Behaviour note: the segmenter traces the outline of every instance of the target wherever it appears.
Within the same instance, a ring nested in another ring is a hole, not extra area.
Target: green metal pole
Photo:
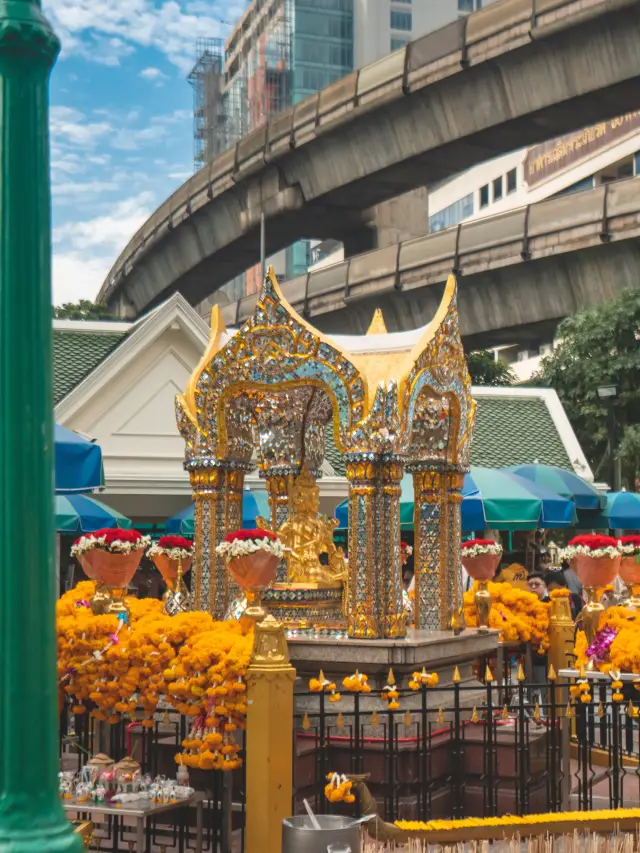
[[[63,814],[58,791],[56,644],[54,617],[55,583],[53,500],[52,358],[50,181],[48,131],[48,81],[60,44],[41,12],[39,0],[0,0],[0,552],[0,853],[81,853],[82,843]]]

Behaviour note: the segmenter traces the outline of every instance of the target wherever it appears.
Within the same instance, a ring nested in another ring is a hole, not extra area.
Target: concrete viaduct
[[[381,307],[389,331],[404,330],[426,324],[436,313],[448,274],[453,270],[458,274],[461,329],[466,345],[476,348],[511,342],[531,343],[551,339],[558,322],[582,306],[594,305],[628,287],[640,287],[640,176],[548,200],[367,253],[284,283],[283,292],[292,305],[323,331],[336,334],[365,334],[375,307]],[[223,307],[223,315],[228,326],[238,325],[253,312],[256,295]]]
[[[341,239],[349,256],[426,233],[426,206],[418,193],[404,206],[398,198],[486,159],[640,107],[640,0],[501,0],[365,67],[268,121],[195,175],[161,205],[128,244],[105,281],[98,297],[122,316],[135,316],[179,289],[194,305],[259,260],[259,218],[265,213],[268,255],[303,237]]]

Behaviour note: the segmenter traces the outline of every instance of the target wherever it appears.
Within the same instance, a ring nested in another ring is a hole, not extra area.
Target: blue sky
[[[62,52],[51,79],[51,150],[53,210],[53,297],[55,303],[95,297],[110,267],[133,234],[160,203],[193,172],[192,92],[186,77],[194,62],[196,38],[225,36],[230,28],[225,22],[235,21],[246,4],[243,0],[74,0],[44,0],[44,10],[62,41]]]

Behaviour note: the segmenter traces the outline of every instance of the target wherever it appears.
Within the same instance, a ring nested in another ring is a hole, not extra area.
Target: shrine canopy
[[[456,279],[450,275],[438,313],[427,326],[408,332],[388,333],[378,310],[367,335],[327,337],[310,325],[288,305],[270,268],[252,316],[233,335],[227,332],[218,306],[213,309],[209,347],[183,394],[177,397],[177,423],[186,443],[186,468],[193,470],[221,465],[249,470],[255,452],[262,475],[297,474],[304,467],[319,477],[324,453],[325,427],[330,424],[337,449],[353,459],[395,458],[407,465],[422,464],[462,471],[467,470],[475,407],[458,327]]]

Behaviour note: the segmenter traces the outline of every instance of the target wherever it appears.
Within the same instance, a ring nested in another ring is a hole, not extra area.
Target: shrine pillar
[[[400,483],[402,476],[401,462],[366,458],[366,454],[352,454],[347,460],[346,472],[349,483],[349,517],[348,550],[349,569],[347,591],[348,633],[350,638],[365,639],[404,637],[406,633],[405,620],[402,598],[402,582],[400,552]]]
[[[432,462],[412,465],[414,489],[414,583],[415,597],[414,602],[415,628],[422,630],[438,630],[448,627],[446,623],[446,604],[444,574],[439,570],[445,564],[447,526],[446,479],[440,471],[434,470]]]
[[[447,621],[443,628],[451,628],[451,620],[454,614],[458,613],[463,606],[463,591],[461,551],[462,521],[461,517],[462,503],[462,491],[464,480],[464,473],[448,469],[445,474],[446,504],[446,535],[444,539],[445,554],[442,564],[445,601],[445,617]]]
[[[192,572],[192,591],[195,609],[208,612],[216,619],[225,619],[226,611],[240,592],[229,576],[224,558],[216,554],[216,549],[227,533],[242,527],[242,497],[247,466],[215,460],[206,460],[213,462],[212,468],[201,464],[190,466],[190,476],[195,506],[194,523],[195,554]]]
[[[462,606],[461,517],[463,474],[450,469],[434,470],[433,463],[420,463],[412,465],[414,485],[414,557],[415,597],[414,608],[416,628],[426,630],[450,630],[453,616]]]
[[[281,467],[276,472],[271,469],[265,468],[263,474],[265,478],[271,512],[271,529],[276,534],[280,528],[290,517],[292,510],[292,493],[298,471],[298,468],[283,472]],[[276,578],[277,583],[287,582],[287,562],[286,558],[281,561],[277,569]]]

